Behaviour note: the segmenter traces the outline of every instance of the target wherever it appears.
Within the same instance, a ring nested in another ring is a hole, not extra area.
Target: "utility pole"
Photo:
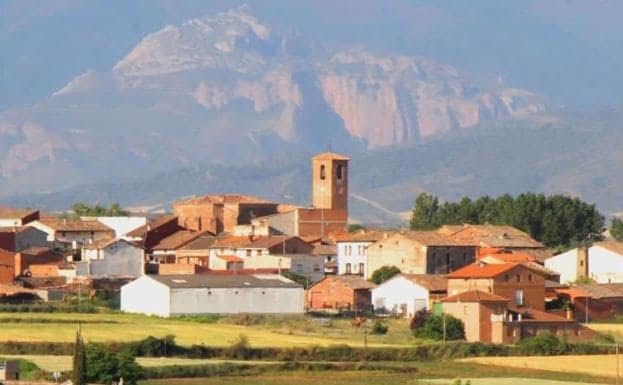
[[[616,346],[616,372],[617,376],[616,383],[618,385],[620,384],[620,380],[619,361],[619,345],[617,341]]]
[[[442,313],[443,325],[443,343],[445,344],[447,338],[446,323],[446,314],[444,313]]]

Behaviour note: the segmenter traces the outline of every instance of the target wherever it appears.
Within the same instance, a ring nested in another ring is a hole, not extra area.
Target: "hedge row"
[[[299,362],[287,362],[280,364],[259,364],[254,365],[246,364],[235,364],[229,363],[186,366],[166,366],[160,367],[144,368],[143,373],[143,378],[148,379],[175,378],[189,378],[200,377],[227,376],[238,375],[242,376],[255,375],[267,372],[299,370],[312,371],[328,371],[377,370],[408,373],[416,372],[418,370],[414,367],[379,365],[364,363],[345,363],[315,362],[311,363]]]

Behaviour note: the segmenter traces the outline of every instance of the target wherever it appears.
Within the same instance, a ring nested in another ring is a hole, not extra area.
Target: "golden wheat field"
[[[566,356],[549,356],[545,357],[537,356],[515,357],[481,357],[462,359],[458,361],[509,367],[553,371],[562,372],[571,372],[602,376],[617,377],[617,355],[568,355]],[[623,355],[619,356],[620,372],[623,376]]]

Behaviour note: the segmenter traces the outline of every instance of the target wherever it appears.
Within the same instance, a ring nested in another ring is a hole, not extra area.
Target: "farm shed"
[[[281,276],[273,274],[255,275],[171,275],[143,276],[121,287],[121,311],[161,316],[165,317],[188,314],[221,314],[244,313],[281,314],[303,314],[303,286]]]

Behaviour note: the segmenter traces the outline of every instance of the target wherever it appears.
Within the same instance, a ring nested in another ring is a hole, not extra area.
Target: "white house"
[[[84,246],[82,250],[82,262],[78,264],[78,275],[96,277],[109,277],[113,276],[122,277],[139,277],[144,274],[145,250],[140,246],[131,242],[121,239],[104,239]]]
[[[350,233],[340,236],[336,239],[337,249],[337,266],[339,275],[347,275],[351,274],[364,275],[366,271],[367,250],[370,245],[388,236],[387,232],[363,230],[354,233]]]
[[[257,275],[145,275],[121,287],[121,311],[166,317],[187,314],[222,314],[245,313],[280,314],[302,314],[304,310],[304,291],[302,286],[284,277],[277,275]]]
[[[560,274],[560,282],[575,282],[578,278],[587,277],[592,279],[598,283],[623,283],[623,242],[609,241],[595,243],[587,249],[582,247],[576,248],[550,258],[545,261],[545,266],[550,269]]]
[[[396,315],[401,315],[405,317],[412,317],[415,312],[422,309],[432,309],[432,302],[440,299],[446,296],[447,292],[447,280],[444,276],[436,275],[414,275],[400,274],[390,279],[378,286],[372,289],[372,303],[376,313],[388,313]]]
[[[114,230],[96,220],[64,219],[58,219],[44,218],[28,223],[28,226],[34,227],[46,233],[47,235],[47,240],[51,247],[71,247],[75,249],[82,245],[88,244],[102,239],[115,238]]]

